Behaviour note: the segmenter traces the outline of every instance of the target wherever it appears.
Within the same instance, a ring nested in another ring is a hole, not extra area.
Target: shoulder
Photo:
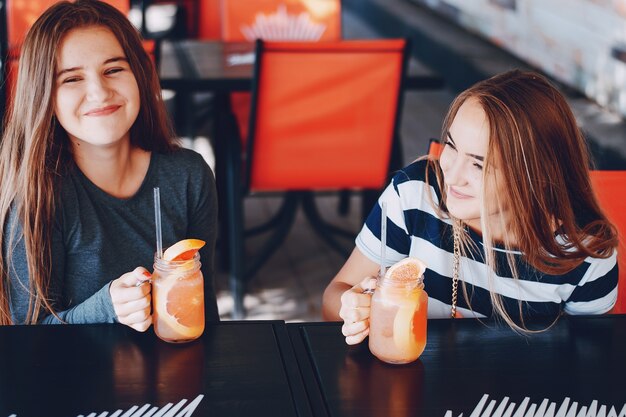
[[[157,175],[161,180],[165,181],[184,182],[188,181],[194,183],[210,180],[212,181],[214,177],[213,172],[205,160],[202,155],[192,150],[184,148],[180,148],[170,153],[161,153],[155,154],[155,158]]]
[[[435,170],[430,162],[422,158],[422,160],[417,160],[395,173],[392,179],[392,184],[394,188],[399,195],[418,195],[425,196],[428,194],[437,202],[441,199],[441,194],[437,182],[437,176]]]
[[[617,273],[617,249],[615,249],[610,257],[605,258],[591,257],[587,257],[579,268],[585,271],[582,279],[581,280],[582,283],[593,281],[604,277],[613,272]]]
[[[186,168],[209,168],[208,165],[202,156],[197,152],[190,149],[184,148],[181,147],[169,153],[158,153],[159,163],[166,166],[175,167],[182,170]]]
[[[424,160],[416,160],[400,170],[396,172],[393,178],[394,179],[394,183],[399,184],[403,182],[414,180],[415,181],[426,181],[426,172],[428,164],[428,161]]]
[[[601,314],[610,310],[616,302],[618,285],[619,273],[617,259],[617,250],[609,258],[603,258],[589,257],[579,266],[569,274],[572,278],[571,283],[573,290],[568,298],[565,308],[565,312],[569,314]]]

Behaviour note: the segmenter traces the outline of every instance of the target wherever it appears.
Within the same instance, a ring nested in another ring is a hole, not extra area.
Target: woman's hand
[[[369,324],[371,297],[371,292],[376,286],[376,278],[372,277],[368,277],[341,295],[341,306],[339,314],[344,323],[342,327],[342,332],[346,339],[347,345],[353,345],[361,342],[369,335]]]
[[[137,267],[132,272],[128,272],[112,282],[109,289],[115,313],[119,322],[141,332],[146,331],[152,323],[151,306],[151,286],[149,282],[151,275],[149,271],[142,267]]]

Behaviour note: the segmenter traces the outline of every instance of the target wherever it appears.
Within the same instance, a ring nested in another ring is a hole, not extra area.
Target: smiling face
[[[446,205],[451,215],[463,221],[475,229],[480,230],[481,199],[484,198],[489,221],[499,212],[497,200],[498,196],[503,196],[504,184],[502,180],[496,179],[497,163],[490,164],[487,172],[483,176],[483,171],[489,142],[490,128],[486,114],[477,99],[469,98],[460,107],[452,123],[445,139],[445,146],[440,157],[440,165],[442,169],[447,194]],[[487,181],[484,188],[483,181]]]
[[[140,109],[140,95],[136,79],[131,70],[121,45],[111,31],[104,27],[94,26],[72,30],[63,38],[58,52],[54,112],[59,122],[69,135],[73,149],[80,145],[84,148],[95,147],[106,147],[129,141],[129,131],[136,119]]]

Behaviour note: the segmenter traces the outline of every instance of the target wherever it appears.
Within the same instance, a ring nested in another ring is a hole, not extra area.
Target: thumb
[[[362,280],[357,286],[357,291],[362,292],[372,292],[376,289],[377,283],[377,278],[373,277],[374,276],[369,276]]]
[[[131,287],[134,286],[138,286],[151,279],[151,274],[148,270],[143,267],[137,267],[132,271],[121,276],[120,280],[123,285]]]

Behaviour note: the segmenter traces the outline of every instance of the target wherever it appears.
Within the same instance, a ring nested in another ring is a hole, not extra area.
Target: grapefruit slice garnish
[[[204,322],[204,311],[203,294],[197,286],[178,285],[171,288],[167,294],[166,309],[167,313],[173,317],[178,323],[188,328],[193,328],[201,326]]]
[[[154,298],[158,306],[159,315],[158,313],[159,320],[169,328],[168,334],[171,337],[192,338],[197,336],[202,330],[204,323],[203,318],[204,310],[203,295],[201,290],[196,286],[186,285],[183,279],[178,278],[162,284],[158,291],[158,297]]]
[[[419,294],[411,291],[407,292],[408,298],[399,307],[393,322],[393,339],[396,346],[402,351],[410,351],[416,348],[416,341],[414,333],[414,317],[420,305]],[[420,259],[408,257],[390,267],[385,274],[385,280],[389,280],[396,283],[405,283],[407,290],[412,290],[417,287],[423,285],[423,274],[427,266]]]
[[[414,319],[415,313],[419,306],[418,300],[411,300],[411,301],[401,306],[398,310],[394,319],[393,328],[393,337],[394,343],[401,351],[406,352],[411,350],[415,347],[414,324]]]
[[[416,284],[420,284],[422,281],[422,276],[426,268],[426,266],[420,259],[408,257],[391,266],[387,271],[385,275],[385,279],[389,279],[398,282],[404,282],[409,283],[415,280]]]
[[[162,259],[166,261],[182,261],[191,260],[200,249],[205,245],[205,241],[197,239],[185,239],[176,243],[168,248],[163,254]]]

